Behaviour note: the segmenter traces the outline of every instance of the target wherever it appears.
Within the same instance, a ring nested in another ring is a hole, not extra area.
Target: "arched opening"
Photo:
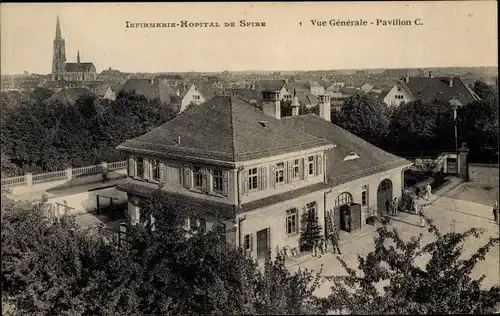
[[[377,209],[379,213],[389,215],[390,205],[393,198],[393,188],[392,181],[388,179],[383,179],[385,180],[381,181],[378,187],[377,192]]]
[[[335,225],[337,229],[346,230],[345,219],[341,216],[346,213],[346,210],[353,201],[352,194],[348,192],[344,192],[340,194],[339,194],[335,200],[334,204],[333,219]],[[334,227],[330,227],[331,230]]]

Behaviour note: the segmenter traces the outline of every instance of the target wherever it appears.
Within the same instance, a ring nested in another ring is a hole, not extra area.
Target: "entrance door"
[[[379,185],[377,191],[377,209],[380,215],[381,214],[388,214],[389,212],[391,202],[393,198],[392,194],[393,192],[392,184],[391,180],[387,179],[384,179]]]
[[[268,256],[269,246],[269,228],[267,228],[257,232],[257,259],[260,260],[260,259],[264,259]]]
[[[348,192],[344,192],[337,196],[337,197],[334,204],[335,220],[335,224],[338,230],[339,229],[345,230],[345,225],[343,225],[344,217],[345,208],[353,202],[352,195]]]

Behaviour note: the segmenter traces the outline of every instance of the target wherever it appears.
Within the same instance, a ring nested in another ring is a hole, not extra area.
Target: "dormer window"
[[[352,152],[344,158],[344,161],[352,160],[360,158],[355,152]]]

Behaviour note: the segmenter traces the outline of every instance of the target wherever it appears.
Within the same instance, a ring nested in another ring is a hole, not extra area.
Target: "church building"
[[[80,62],[80,55],[78,50],[76,63],[66,63],[65,45],[65,41],[62,36],[59,19],[57,17],[56,28],[56,34],[53,45],[52,81],[95,81],[97,77],[96,67],[93,63],[85,62]]]

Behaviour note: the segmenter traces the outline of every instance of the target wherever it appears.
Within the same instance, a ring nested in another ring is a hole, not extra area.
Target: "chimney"
[[[432,71],[429,71],[429,78],[433,78],[433,76]]]
[[[298,97],[294,96],[291,104],[292,112],[292,116],[298,116],[299,114],[300,105],[298,99]]]
[[[327,95],[320,95],[319,98],[319,105],[318,103],[319,111],[319,116],[328,121],[331,122],[331,110],[330,97]]]
[[[408,84],[409,82],[410,77],[408,73],[406,73],[405,78],[405,83]]]
[[[279,91],[263,91],[262,93],[263,97],[262,110],[266,115],[273,117],[277,119],[281,119],[281,107],[279,95]]]
[[[449,79],[449,86],[450,88],[453,87],[453,80],[454,80],[452,75]]]
[[[80,64],[80,58],[79,49],[77,52],[77,63]]]

